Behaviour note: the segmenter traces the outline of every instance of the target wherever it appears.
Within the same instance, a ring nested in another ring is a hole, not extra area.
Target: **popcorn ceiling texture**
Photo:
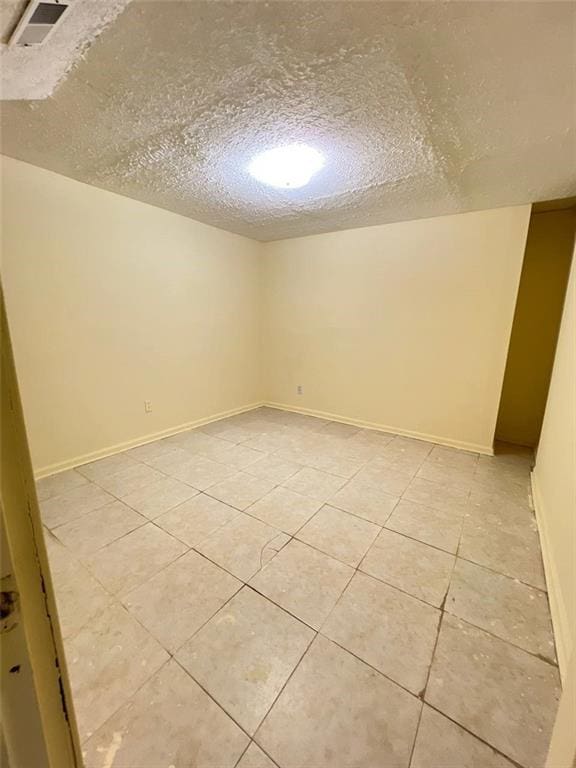
[[[50,96],[59,83],[109,23],[114,20],[130,0],[72,0],[70,7],[45,46],[33,47],[7,46],[6,44],[28,3],[22,0],[0,0],[0,95],[4,100],[44,99]]]
[[[576,193],[575,75],[576,5],[558,2],[433,2],[134,2],[108,27],[51,97],[43,101],[2,104],[2,150],[6,154],[74,178],[262,241],[562,197]],[[271,190],[252,180],[245,170],[253,154],[283,143],[306,142],[326,154],[326,165],[307,187],[297,190]]]

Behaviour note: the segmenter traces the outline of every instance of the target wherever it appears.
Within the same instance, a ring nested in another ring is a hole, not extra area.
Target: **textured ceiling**
[[[565,197],[576,193],[576,4],[561,2],[256,2],[134,2],[110,25],[49,99],[32,102],[5,102],[2,106],[2,149],[6,154],[84,181],[262,241],[442,214]],[[327,164],[307,187],[297,190],[273,190],[254,182],[245,170],[253,154],[277,145],[303,141],[324,152]]]
[[[69,0],[70,5],[61,22],[57,25],[45,46],[8,46],[7,43],[28,4],[28,0],[0,0],[0,92],[2,99],[44,99],[51,95],[58,84],[66,75],[77,60],[85,54],[89,47],[106,26],[113,21],[130,0]]]

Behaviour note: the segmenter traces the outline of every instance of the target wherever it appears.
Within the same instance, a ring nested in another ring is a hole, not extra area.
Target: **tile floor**
[[[529,503],[530,454],[505,447],[493,458],[278,410],[258,409],[97,461],[40,481],[38,487],[86,768],[514,768],[542,768],[560,691],[537,529]]]

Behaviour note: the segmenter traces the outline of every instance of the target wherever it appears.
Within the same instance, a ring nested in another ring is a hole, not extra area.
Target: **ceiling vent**
[[[31,0],[8,42],[10,46],[39,46],[46,42],[54,30],[60,23],[71,3],[69,2]]]

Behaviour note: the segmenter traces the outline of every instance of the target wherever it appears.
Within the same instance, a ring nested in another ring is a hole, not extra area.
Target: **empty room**
[[[576,4],[571,2],[389,2],[385,0],[6,0],[0,4],[0,120],[2,331],[2,507],[1,761],[11,768],[573,768],[576,764],[576,88]]]

